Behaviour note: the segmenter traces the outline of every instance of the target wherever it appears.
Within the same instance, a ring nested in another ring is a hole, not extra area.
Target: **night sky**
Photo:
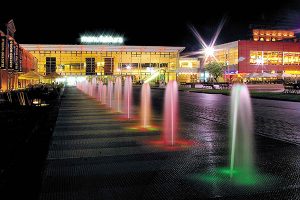
[[[12,4],[6,5],[2,2],[0,6],[0,27],[5,32],[5,24],[10,19],[14,19],[15,24],[17,31],[15,35],[17,42],[22,43],[65,44],[78,44],[80,35],[86,33],[112,33],[124,35],[126,45],[158,45],[185,46],[189,50],[196,50],[200,46],[188,26],[193,25],[208,43],[216,30],[219,23],[224,16],[226,18],[226,22],[217,42],[218,44],[241,39],[250,39],[250,33],[249,25],[253,24],[258,25],[267,25],[277,28],[284,28],[293,29],[300,28],[300,1],[294,0],[285,0],[280,2],[274,1],[254,0],[250,1],[242,0],[238,4],[233,1],[215,1],[211,0],[201,5],[202,0],[194,1],[182,1],[182,3],[174,3],[174,1],[142,1],[137,5],[135,2],[135,6],[127,1],[120,2],[116,1],[99,1],[97,4],[86,0],[79,4],[72,1],[67,3],[60,1],[42,1],[31,3],[28,1],[20,3],[14,9]],[[2,9],[6,7],[6,12]]]

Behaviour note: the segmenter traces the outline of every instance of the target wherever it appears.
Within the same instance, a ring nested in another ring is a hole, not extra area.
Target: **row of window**
[[[257,65],[300,65],[300,52],[289,52],[271,51],[250,51],[250,64]]]
[[[132,56],[147,55],[158,55],[165,56],[176,55],[176,53],[170,52],[105,52],[87,51],[31,51],[31,53],[35,54],[39,54],[43,55],[48,54],[68,54],[73,55],[75,54],[76,56],[82,54],[96,54],[108,56],[112,56],[114,54],[118,55],[123,54],[131,54]]]
[[[161,67],[159,68],[164,68],[168,67],[168,63],[120,63],[118,64],[119,68],[126,69],[132,69],[140,67],[141,68],[157,68]]]
[[[56,57],[46,57],[46,65],[45,63],[46,74],[49,74],[55,72],[57,68],[56,61]],[[91,75],[95,74],[96,65],[95,58],[86,58],[85,61],[86,66],[85,67],[86,73],[87,75]],[[112,74],[113,72],[113,67],[114,59],[112,58],[105,58],[104,61],[104,74],[107,75]],[[76,70],[81,69],[81,67],[82,63],[77,63],[73,65],[70,65],[70,71],[71,69]],[[63,65],[59,67],[60,70],[64,70],[65,68],[65,66]]]

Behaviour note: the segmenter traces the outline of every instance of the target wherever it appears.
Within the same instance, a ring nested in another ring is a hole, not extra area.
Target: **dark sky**
[[[239,4],[234,1],[225,0],[219,1],[209,0],[204,4],[202,0],[194,1],[181,1],[181,3],[175,3],[175,1],[140,1],[140,3],[130,3],[130,1],[124,1],[120,2],[111,0],[102,1],[98,0],[97,4],[91,1],[85,0],[80,3],[58,1],[54,0],[50,1],[41,1],[37,2],[32,2],[28,1],[17,4],[13,9],[13,4],[6,5],[2,2],[0,6],[0,24],[2,28],[9,19],[14,19],[17,31],[15,35],[16,40],[20,43],[69,44],[78,44],[80,35],[84,33],[116,33],[124,35],[126,45],[160,45],[185,46],[191,50],[196,50],[199,44],[190,30],[189,25],[193,25],[205,39],[208,42],[216,30],[219,23],[224,15],[228,17],[217,43],[221,43],[228,42],[240,39],[249,39],[249,24],[271,24],[277,28],[282,27],[291,29],[300,28],[300,1],[296,0],[284,0],[279,3],[274,0],[270,1],[264,0],[240,0]],[[6,7],[6,12],[2,9]]]

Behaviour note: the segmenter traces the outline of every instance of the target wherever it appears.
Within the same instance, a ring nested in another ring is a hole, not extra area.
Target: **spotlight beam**
[[[217,39],[218,38],[221,31],[222,30],[225,23],[227,19],[226,15],[225,18],[224,16],[219,24],[217,29],[211,42],[209,46],[212,47],[214,46]]]
[[[194,26],[190,25],[190,28],[192,32],[203,48],[207,48],[208,47],[205,42],[201,36],[195,28]]]
[[[204,54],[204,63],[206,62],[209,57],[211,57],[215,59],[217,62],[217,59],[214,54],[215,51],[218,51],[213,48],[226,22],[227,18],[226,16],[224,17],[223,17],[219,24],[215,33],[209,45],[207,45],[202,37],[195,28],[194,26],[190,25],[189,27],[196,38],[202,47],[203,48],[199,51],[191,52],[186,55],[191,55]]]

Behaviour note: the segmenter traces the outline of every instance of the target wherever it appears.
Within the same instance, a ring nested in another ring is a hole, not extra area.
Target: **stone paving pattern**
[[[229,97],[221,95],[215,95],[180,92],[181,122],[181,137],[192,140],[196,143],[190,148],[176,151],[171,151],[151,145],[146,141],[160,138],[160,132],[143,132],[129,131],[126,127],[132,126],[137,123],[133,121],[120,121],[117,114],[109,112],[105,107],[82,93],[74,87],[68,87],[65,91],[49,151],[45,169],[40,199],[45,200],[63,199],[68,200],[131,199],[300,199],[300,145],[300,104],[296,103],[265,100],[253,100],[256,127],[255,144],[255,153],[257,169],[259,173],[268,175],[269,179],[264,187],[230,187],[226,182],[209,184],[189,178],[195,174],[203,174],[215,168],[228,166],[228,152],[227,129]],[[155,119],[155,123],[159,125],[162,107],[163,90],[152,90]],[[135,102],[139,99],[137,89],[135,89]]]

